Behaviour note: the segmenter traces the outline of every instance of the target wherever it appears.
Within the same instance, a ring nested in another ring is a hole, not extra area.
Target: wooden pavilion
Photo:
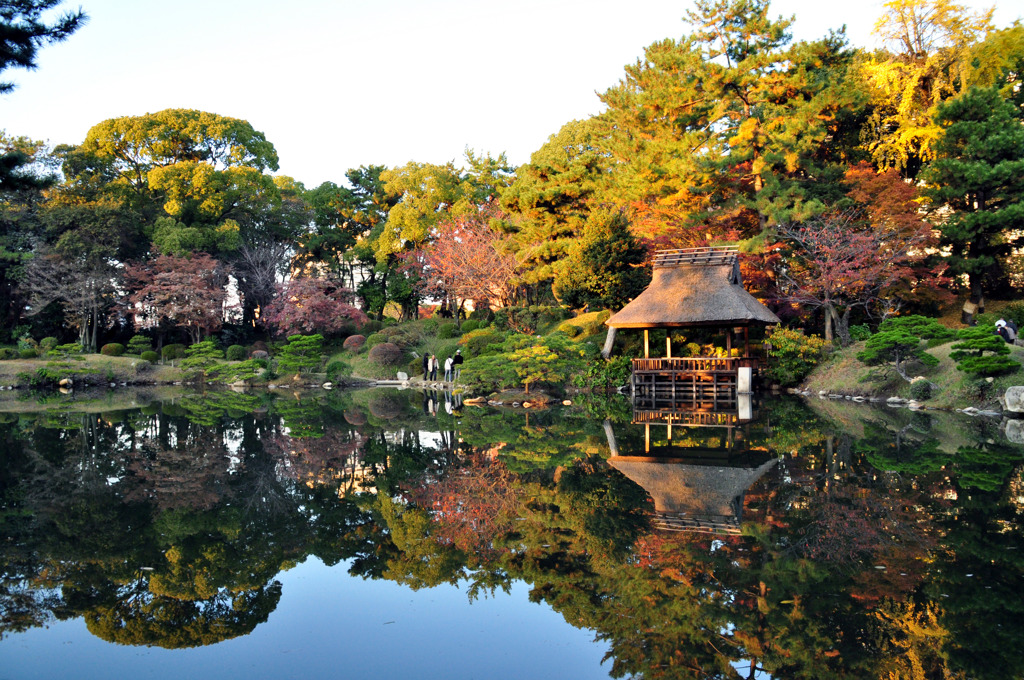
[[[606,321],[609,331],[603,354],[607,357],[610,353],[617,329],[642,329],[644,334],[644,357],[632,361],[632,386],[634,395],[644,395],[653,400],[692,401],[751,391],[752,376],[757,372],[759,359],[751,353],[750,326],[779,324],[781,320],[743,288],[737,246],[725,246],[658,251],[654,257],[652,282],[645,291]],[[649,334],[652,329],[680,329],[685,328],[709,328],[725,332],[726,357],[675,357],[673,351],[670,332],[666,334],[665,355],[652,358]]]
[[[686,429],[685,442],[672,438],[673,420],[661,421],[667,428],[667,437],[659,436],[652,441],[650,429],[653,423],[648,419],[634,419],[633,426],[641,424],[646,428],[642,453],[633,436],[620,444],[609,420],[603,423],[610,450],[609,464],[643,488],[654,502],[652,523],[655,529],[718,534],[740,534],[746,493],[778,460],[766,448],[752,443],[748,422],[737,421],[734,413],[720,412],[714,422],[708,422],[706,417],[692,419],[698,412],[680,412],[675,416],[676,429]]]

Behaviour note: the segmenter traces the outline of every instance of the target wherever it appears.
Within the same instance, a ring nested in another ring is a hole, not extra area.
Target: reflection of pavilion
[[[609,421],[604,422],[611,453],[610,464],[644,489],[654,501],[654,527],[664,530],[709,533],[739,534],[745,494],[777,461],[766,449],[752,446],[750,440],[751,417],[741,418],[737,411],[714,411],[695,405],[690,409],[634,412],[633,427],[642,425],[644,429],[643,452],[636,443],[637,454],[621,451]]]

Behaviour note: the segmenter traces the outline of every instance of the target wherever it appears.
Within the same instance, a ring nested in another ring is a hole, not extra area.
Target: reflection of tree
[[[276,581],[255,589],[236,592],[220,591],[208,599],[198,600],[186,600],[152,594],[143,590],[109,602],[85,613],[87,628],[97,637],[117,644],[156,646],[171,649],[208,645],[250,633],[259,624],[265,622],[276,607],[281,595],[281,584]]]
[[[508,532],[516,520],[521,488],[514,484],[514,477],[503,463],[492,459],[481,451],[468,456],[462,465],[450,467],[439,479],[414,487],[409,497],[418,506],[430,511],[435,526],[434,533],[442,542],[446,542],[465,552],[494,557],[496,551],[494,542],[497,537]]]
[[[923,592],[941,607],[939,617],[940,625],[950,633],[943,643],[943,653],[954,670],[973,678],[1004,678],[1017,664],[1017,651],[1024,634],[1024,535],[1020,518],[1021,469],[1017,468],[1010,480],[1012,492],[969,489],[970,496],[961,498],[956,509],[952,509],[938,522],[944,536]],[[1002,470],[1007,451],[991,462],[995,470]],[[978,481],[977,468],[973,468],[969,477],[971,483]],[[980,452],[976,450],[970,453],[975,460]],[[985,485],[989,486],[995,477],[989,477]]]
[[[143,445],[131,453],[129,468],[134,478],[124,499],[129,502],[151,501],[159,510],[182,508],[209,509],[219,502],[227,491],[226,486],[229,474],[229,464],[221,441],[211,437],[203,440],[197,437],[192,439],[188,447],[170,448],[154,445]]]

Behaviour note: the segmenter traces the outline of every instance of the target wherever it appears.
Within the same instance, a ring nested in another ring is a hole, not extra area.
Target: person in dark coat
[[[423,375],[423,379],[425,382],[428,378],[430,369],[430,353],[424,353],[422,360]]]
[[[995,332],[1009,344],[1013,344],[1016,339],[1016,332],[1004,319],[999,319],[995,325]]]
[[[461,372],[461,367],[464,360],[461,354],[461,350],[457,350],[453,359],[454,380],[458,380],[460,376]]]

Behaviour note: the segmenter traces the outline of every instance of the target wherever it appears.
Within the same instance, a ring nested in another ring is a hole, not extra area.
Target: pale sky
[[[597,93],[614,86],[647,45],[666,37],[680,38],[688,29],[681,19],[692,1],[644,0],[295,0],[81,0],[91,21],[65,42],[41,50],[36,71],[6,70],[1,77],[18,85],[12,93],[0,96],[0,128],[13,135],[59,143],[81,143],[90,127],[109,118],[154,112],[167,108],[194,108],[247,120],[274,144],[280,157],[280,173],[293,176],[311,189],[327,180],[342,184],[346,169],[372,164],[399,166],[411,161],[462,164],[464,149],[506,154],[513,165],[521,164],[566,122],[601,112]],[[794,39],[816,39],[845,23],[853,46],[875,47],[871,29],[881,12],[882,0],[842,3],[807,0],[774,0],[771,15],[795,16]],[[1024,15],[1024,0],[1001,0],[996,7],[995,25],[1006,26]],[[992,1],[960,0],[971,8],[991,7]]]

